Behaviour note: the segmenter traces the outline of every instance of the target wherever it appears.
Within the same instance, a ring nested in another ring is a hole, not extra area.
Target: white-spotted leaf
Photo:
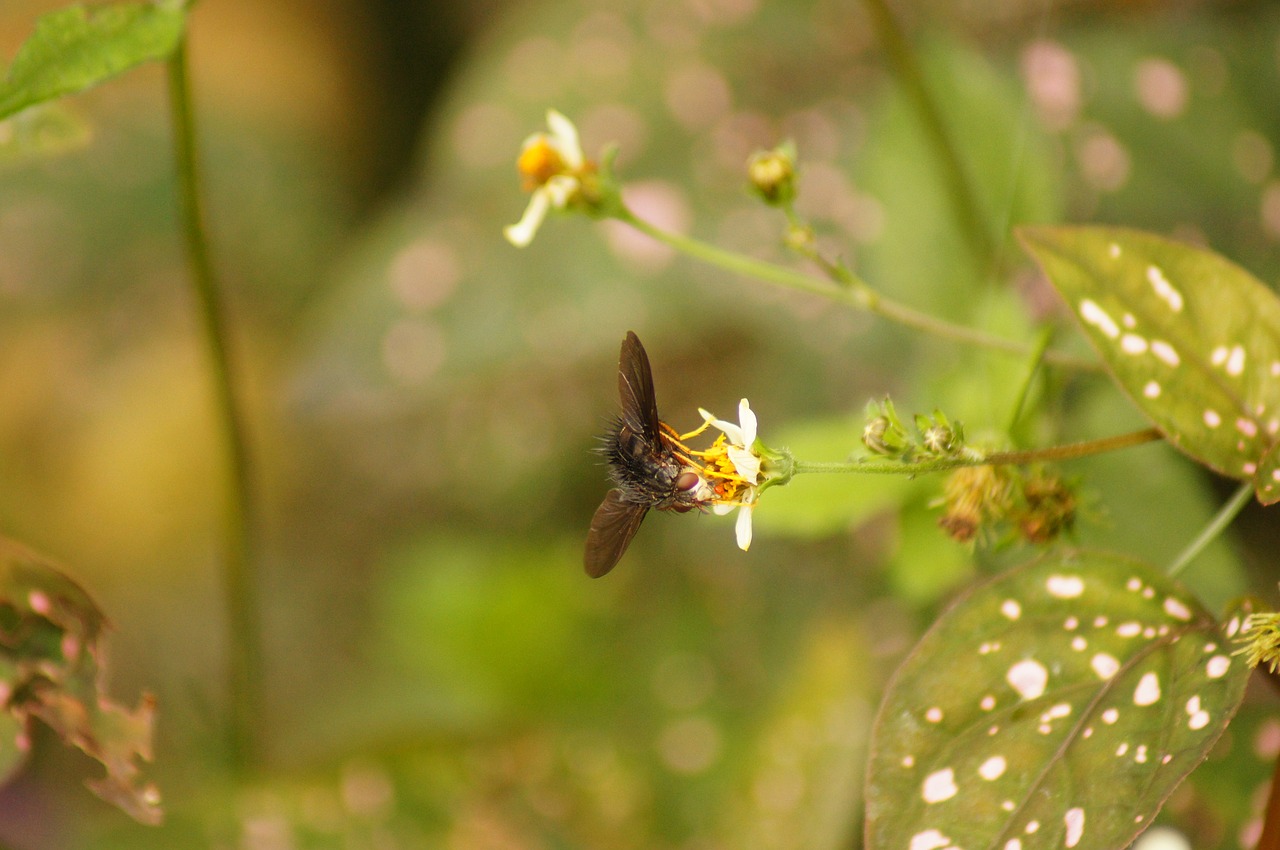
[[[1223,630],[1184,588],[1147,565],[1110,555],[1080,552],[1056,555],[1015,569],[970,592],[936,622],[896,672],[875,722],[867,784],[866,846],[871,850],[1036,850],[1114,850],[1128,845],[1150,822],[1171,791],[1208,753],[1241,701],[1249,669],[1226,642],[1243,618],[1238,614]]]
[[[1223,475],[1253,483],[1259,500],[1268,505],[1280,500],[1280,477],[1274,450],[1280,435],[1280,298],[1249,273],[1212,252],[1138,231],[1097,227],[1035,227],[1019,230],[1022,240],[1072,310],[1119,384],[1173,445]]]

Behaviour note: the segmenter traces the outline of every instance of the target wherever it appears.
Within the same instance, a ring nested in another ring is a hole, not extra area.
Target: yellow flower
[[[579,195],[582,189],[582,176],[592,168],[583,154],[576,126],[562,114],[554,110],[547,110],[547,122],[550,133],[535,133],[524,141],[517,165],[524,189],[532,193],[529,203],[520,221],[504,228],[504,236],[515,246],[524,247],[530,244],[550,209],[566,209]]]

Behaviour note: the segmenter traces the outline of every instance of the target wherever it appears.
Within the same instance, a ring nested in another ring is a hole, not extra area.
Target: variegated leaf
[[[1144,563],[1098,553],[1062,553],[1015,569],[972,591],[939,619],[902,664],[886,694],[874,728],[867,786],[867,847],[871,850],[1036,850],[1114,850],[1128,845],[1151,821],[1172,790],[1203,760],[1240,704],[1250,670],[1226,642],[1240,627],[1242,614],[1233,615],[1224,631],[1184,588]]]
[[[1280,297],[1247,272],[1212,252],[1138,231],[1099,227],[1033,227],[1020,230],[1022,240],[1072,310],[1121,387],[1176,447],[1223,475],[1253,483],[1259,500],[1268,505],[1280,500],[1280,475],[1274,450],[1280,435]]]

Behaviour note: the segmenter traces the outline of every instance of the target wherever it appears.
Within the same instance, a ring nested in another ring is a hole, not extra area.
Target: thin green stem
[[[935,150],[941,164],[956,217],[979,261],[985,267],[992,263],[996,255],[997,246],[989,228],[989,221],[956,146],[951,137],[935,100],[930,93],[917,59],[885,0],[865,0],[875,30],[893,71],[919,116],[928,139]]]
[[[864,459],[852,461],[829,462],[794,460],[794,473],[847,473],[917,475],[950,470],[962,467],[990,465],[995,466],[1019,466],[1039,462],[1070,460],[1135,446],[1163,438],[1158,430],[1152,428],[1100,439],[1031,450],[1002,452],[984,454],[973,452],[960,456],[912,462]]]
[[[1019,388],[1019,392],[1012,407],[1006,429],[1006,433],[1012,433],[1023,413],[1034,379],[1042,364],[1053,334],[1052,327],[1046,327],[1040,334],[1032,351],[1026,374]]]
[[[664,230],[637,216],[630,209],[624,208],[617,212],[617,218],[637,230],[693,258],[729,271],[768,282],[792,290],[822,296],[834,301],[857,308],[869,309],[874,296],[868,285],[859,278],[851,279],[851,289],[837,289],[828,281],[781,266],[733,252],[687,236]]]
[[[1240,486],[1209,523],[1193,541],[1175,558],[1166,571],[1167,575],[1174,576],[1181,572],[1186,566],[1220,535],[1223,530],[1231,523],[1253,496],[1254,489],[1251,483],[1247,482]]]
[[[185,39],[168,62],[170,98],[181,222],[193,292],[204,335],[227,469],[227,482],[224,497],[222,539],[225,601],[228,624],[229,705],[228,744],[231,764],[242,773],[251,769],[258,759],[258,724],[262,722],[261,647],[257,594],[252,567],[252,508],[251,467],[242,412],[237,399],[225,320],[225,309],[212,264],[207,241],[188,72]]]
[[[1031,346],[937,318],[883,297],[847,268],[839,279],[844,286],[785,267],[729,251],[687,236],[664,230],[637,216],[627,208],[616,211],[617,219],[688,256],[728,271],[768,282],[787,289],[820,296],[852,308],[865,310],[901,325],[959,343],[972,344],[991,350],[1022,357],[1029,356],[1035,349]],[[1099,371],[1102,367],[1096,362],[1049,350],[1044,356],[1044,361],[1059,367],[1082,371]]]

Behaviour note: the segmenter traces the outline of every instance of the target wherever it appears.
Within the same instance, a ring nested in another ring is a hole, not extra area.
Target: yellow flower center
[[[728,454],[728,445],[725,435],[721,434],[708,450],[701,452],[689,452],[702,462],[703,467],[702,474],[707,479],[716,495],[716,501],[732,504],[741,503],[742,497],[751,487],[752,483],[738,475],[734,464]]]
[[[547,137],[539,136],[530,142],[522,151],[517,161],[517,169],[522,179],[522,186],[525,191],[532,191],[544,185],[553,177],[566,171],[567,166],[562,156],[551,144]]]
[[[738,474],[735,466],[728,454],[728,443],[725,435],[721,433],[706,451],[696,451],[686,446],[685,441],[702,433],[709,427],[710,423],[705,423],[696,430],[683,434],[677,432],[665,423],[660,423],[666,442],[676,453],[679,458],[700,474],[710,486],[714,494],[713,502],[729,504],[743,504],[743,497],[754,484]]]

